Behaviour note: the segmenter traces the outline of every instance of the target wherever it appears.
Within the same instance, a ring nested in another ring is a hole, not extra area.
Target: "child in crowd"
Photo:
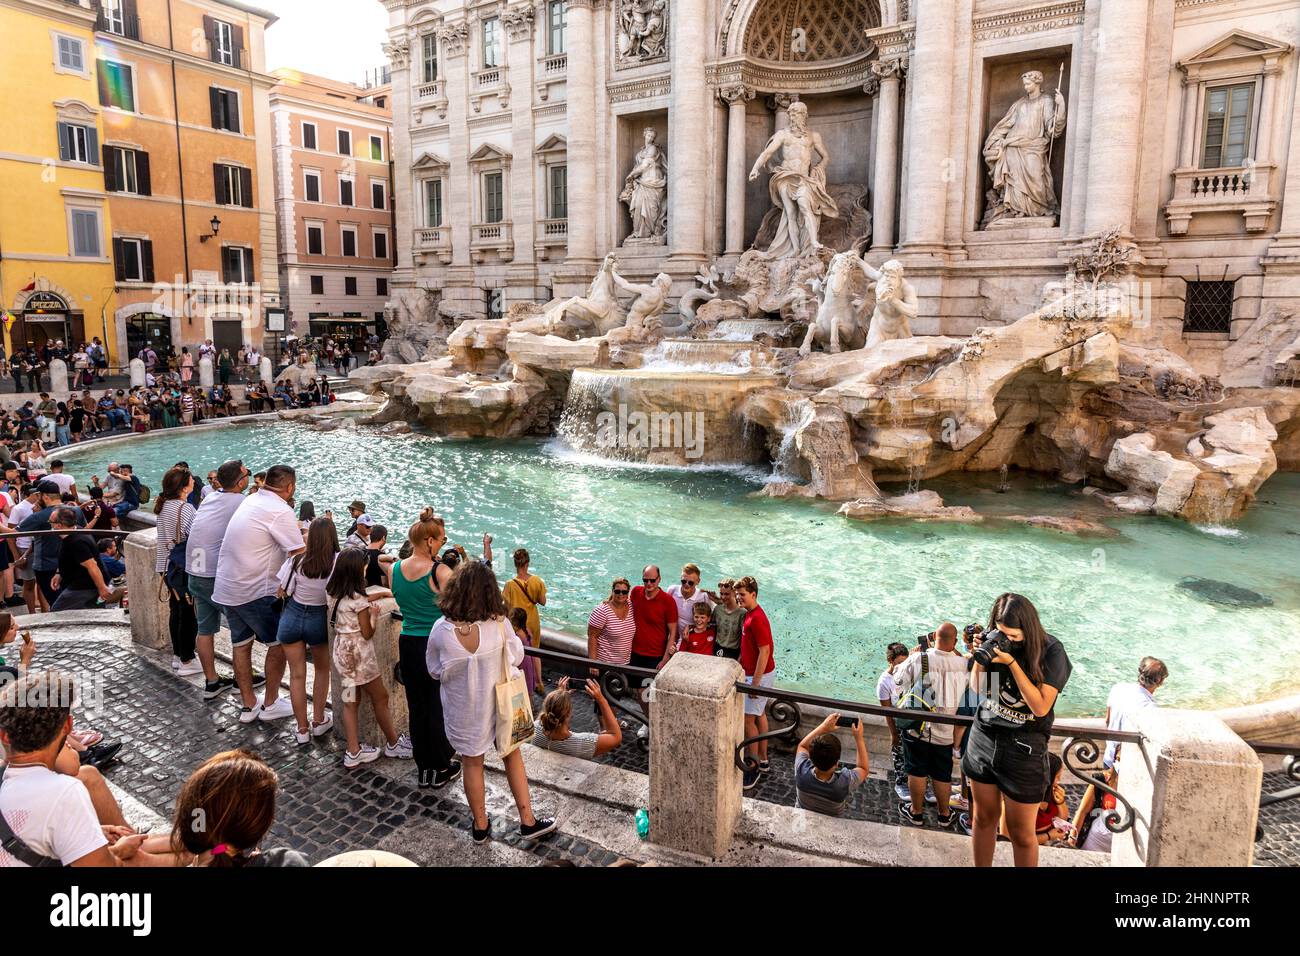
[[[365,580],[367,557],[365,551],[345,548],[337,559],[326,588],[331,620],[334,626],[333,663],[341,678],[343,689],[343,720],[347,743],[343,766],[350,769],[375,760],[381,755],[377,748],[359,741],[358,724],[358,690],[364,690],[369,697],[381,730],[386,740],[383,756],[405,759],[412,757],[410,739],[405,735],[398,736],[390,713],[388,693],[383,682],[372,641],[377,628],[378,612],[375,602],[392,596],[389,590],[376,590],[368,595]]]
[[[677,650],[710,656],[714,656],[716,632],[711,624],[712,608],[704,601],[693,606],[693,626],[691,631],[681,637]]]
[[[531,647],[531,640],[527,626],[528,622],[526,609],[517,606],[510,611],[509,617],[512,628],[525,649]],[[540,673],[540,661],[526,654],[521,667],[529,688],[535,688],[541,684]]]

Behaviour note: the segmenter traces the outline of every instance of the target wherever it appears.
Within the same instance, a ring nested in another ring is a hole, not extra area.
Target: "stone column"
[[[460,22],[440,32],[440,75],[445,79],[448,108],[447,116],[450,158],[469,155],[469,137],[467,117],[471,65],[467,53],[468,45],[471,41],[468,23]],[[452,265],[454,269],[467,270],[471,267],[470,243],[472,219],[474,215],[472,174],[466,162],[452,162],[448,183],[448,195],[444,196],[444,220],[449,226],[452,243]],[[412,187],[411,200],[415,200]]]
[[[669,252],[673,258],[702,261],[706,258],[705,230],[709,174],[709,126],[712,112],[706,81],[705,63],[708,56],[710,32],[707,28],[709,3],[705,0],[677,0],[672,4],[670,47],[672,70],[668,142],[669,202]]]
[[[906,68],[905,59],[900,58],[872,63],[872,71],[878,84],[876,104],[876,152],[873,179],[872,229],[872,252],[890,253],[894,244],[894,224],[897,208],[899,155],[899,117],[901,80]]]
[[[745,205],[748,169],[745,150],[746,132],[746,104],[755,97],[755,91],[742,85],[735,85],[720,89],[719,96],[728,106],[728,115],[726,153],[726,174],[725,255],[739,254],[744,251],[745,217]]]
[[[908,114],[909,131],[907,165],[908,186],[906,214],[901,230],[901,245],[914,253],[940,255],[943,251],[947,188],[944,160],[949,158],[949,137],[954,118],[951,91],[955,55],[956,27],[950,0],[914,0],[912,7],[916,23],[915,43],[909,67],[913,82],[909,84],[910,104]]]
[[[260,381],[269,385],[273,384],[273,369],[271,359],[264,356],[260,359],[259,366],[259,373]]]
[[[390,614],[398,607],[393,599],[385,599],[377,604],[379,616],[372,642],[375,651],[381,678],[389,696],[389,708],[398,735],[409,732],[409,715],[404,688],[395,680],[395,666],[399,661],[398,640],[402,623],[394,620]],[[382,750],[386,742],[382,735],[368,695],[363,692],[358,694],[358,734],[360,742],[372,744]],[[330,701],[335,717],[334,732],[346,748],[346,738],[341,715],[345,698],[341,680],[336,668],[331,668]],[[332,654],[333,626],[329,628]],[[313,695],[322,692],[322,688],[313,688]]]
[[[159,576],[155,571],[157,531],[151,527],[132,534],[122,541],[123,558],[127,568],[127,585],[130,599],[129,618],[133,643],[159,651],[171,651],[169,632],[169,605],[165,596],[160,598]]]
[[[777,93],[769,97],[767,101],[769,107],[775,112],[775,131],[779,131],[787,128],[789,124],[788,113],[789,106],[799,100],[797,95]]]
[[[650,839],[659,844],[717,859],[728,850],[743,809],[741,774],[734,761],[734,749],[743,739],[743,702],[734,685],[744,676],[739,663],[730,659],[678,653],[660,672],[651,686],[650,817]]]
[[[1146,87],[1145,78],[1149,16],[1148,5],[1144,3],[1099,3],[1099,47],[1096,53],[1091,120],[1091,136],[1084,224],[1084,235],[1092,235],[1119,225],[1125,233],[1132,234],[1138,175],[1138,155]]]
[[[64,360],[56,358],[50,361],[48,371],[50,382],[50,396],[57,401],[63,401],[67,399],[69,394],[68,381],[68,366]]]
[[[131,387],[143,387],[145,384],[146,374],[146,370],[144,361],[138,358],[132,358],[129,363],[129,367],[130,383]]]
[[[1134,715],[1134,724],[1143,737],[1142,745],[1123,744],[1118,765],[1120,793],[1133,805],[1137,819],[1132,829],[1114,837],[1111,857],[1113,865],[1160,867],[1251,866],[1264,768],[1255,752],[1216,715],[1201,711],[1147,708]]]
[[[536,145],[532,110],[535,63],[534,44],[534,9],[526,6],[507,10],[504,23],[508,41],[507,56],[509,67],[512,153],[519,161],[507,177],[510,194],[509,218],[511,222],[514,251],[513,261],[530,267],[534,260],[534,246],[538,213],[534,188],[535,174],[526,158],[531,157]],[[532,289],[530,280],[525,295],[531,299]]]
[[[593,266],[598,258],[596,208],[599,201],[596,148],[595,65],[595,0],[569,0],[567,8],[567,40],[568,56],[566,92],[568,204],[573,214],[569,216],[566,261],[573,264]]]
[[[213,366],[213,362],[211,356],[205,355],[199,359],[198,367],[199,371],[199,384],[204,388],[210,388],[214,385]]]

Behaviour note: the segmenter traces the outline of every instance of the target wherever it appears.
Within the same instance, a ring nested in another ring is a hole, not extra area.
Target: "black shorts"
[[[1005,797],[1018,803],[1035,804],[1042,802],[1049,782],[1047,738],[1043,735],[988,732],[978,721],[968,733],[968,745],[962,761],[963,772],[969,780],[980,783],[996,785]]]
[[[739,660],[740,656],[740,649],[738,645],[736,648],[728,648],[720,646],[716,646],[715,652],[715,656],[723,657],[735,660]]]
[[[908,776],[928,777],[938,783],[951,783],[953,758],[951,745],[931,743],[902,734],[902,745],[905,770]]]
[[[655,670],[663,659],[659,656],[650,656],[631,653],[628,666]],[[640,688],[644,682],[650,679],[639,675],[627,675],[629,687]]]

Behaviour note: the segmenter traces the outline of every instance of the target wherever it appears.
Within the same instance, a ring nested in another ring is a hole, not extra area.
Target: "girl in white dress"
[[[439,681],[447,740],[462,756],[464,789],[473,815],[473,840],[483,844],[491,835],[491,823],[485,807],[484,754],[494,745],[496,717],[496,685],[502,678],[503,643],[512,674],[524,660],[523,646],[510,627],[497,579],[492,569],[477,561],[463,562],[441,592],[440,606],[444,616],[434,624],[427,647],[426,662],[431,676]],[[537,838],[554,832],[556,821],[537,818],[533,815],[522,750],[516,749],[503,759],[507,778],[519,812],[521,837]]]

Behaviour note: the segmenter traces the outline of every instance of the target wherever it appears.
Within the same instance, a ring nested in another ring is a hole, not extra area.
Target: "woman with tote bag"
[[[495,574],[482,562],[462,562],[442,591],[440,605],[443,617],[436,622],[429,638],[426,661],[431,676],[439,682],[447,739],[462,757],[464,790],[473,815],[472,836],[476,844],[488,841],[492,826],[485,807],[484,754],[495,745],[504,760],[506,775],[519,812],[521,837],[539,838],[555,831],[556,820],[536,818],[533,814],[524,762],[518,743],[531,737],[531,704],[526,685],[519,668],[525,651],[506,620],[507,612]]]

